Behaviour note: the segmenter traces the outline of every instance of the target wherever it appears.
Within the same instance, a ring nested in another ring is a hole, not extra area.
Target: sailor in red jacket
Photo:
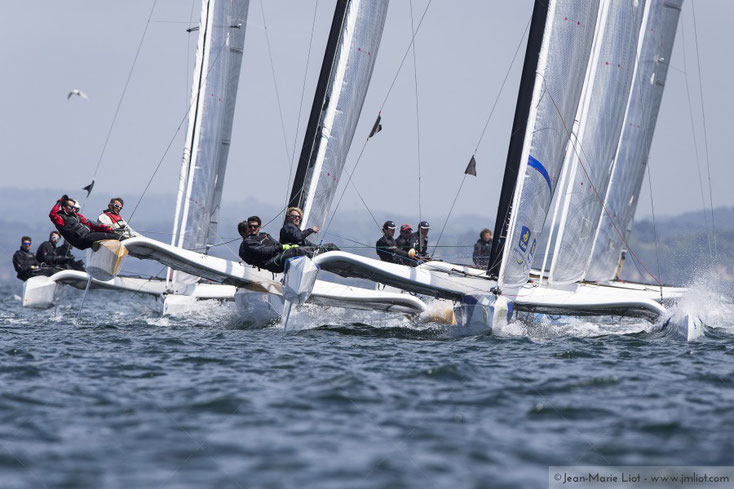
[[[65,195],[57,202],[50,212],[49,217],[58,230],[68,243],[81,250],[84,250],[91,247],[93,242],[101,240],[112,239],[119,240],[124,238],[114,233],[112,229],[107,226],[94,224],[89,221],[82,215],[78,213],[79,208],[74,200]]]
[[[97,223],[103,225],[110,227],[116,234],[129,238],[139,236],[122,217],[120,213],[124,205],[123,199],[119,197],[113,197],[108,204],[108,209],[103,211],[98,217]]]

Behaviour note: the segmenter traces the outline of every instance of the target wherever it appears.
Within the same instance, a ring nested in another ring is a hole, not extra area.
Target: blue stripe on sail
[[[543,177],[546,181],[551,192],[552,193],[551,179],[545,167],[537,160],[534,157],[530,156],[529,157],[528,165],[533,168],[537,170]]]

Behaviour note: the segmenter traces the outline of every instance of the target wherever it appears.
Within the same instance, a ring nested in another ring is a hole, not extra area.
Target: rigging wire
[[[410,42],[404,53],[398,68],[385,96],[378,112],[378,119],[380,118],[383,109],[387,102],[413,44],[427,13],[432,1],[433,0],[429,0],[416,28],[412,33]],[[356,185],[351,181],[354,175],[364,153],[367,144],[371,138],[368,136],[365,140],[351,171],[345,167],[344,170],[348,175],[348,179],[337,202],[337,204],[325,228],[324,235],[329,228],[339,208],[346,191],[351,184],[353,189],[359,194]],[[373,219],[378,228],[381,229],[381,227],[360,194],[360,198]]]
[[[650,200],[652,216],[653,230],[655,245],[655,252],[657,264],[657,270],[658,276],[661,276],[660,262],[659,243],[656,227],[655,210],[654,205],[653,190],[651,180],[651,174],[650,165],[648,160],[647,168],[647,172],[650,196]],[[662,282],[663,281],[659,280],[660,288],[661,300],[663,296]]]
[[[411,36],[411,40],[405,51],[391,83],[380,107],[379,112],[380,114],[385,106],[400,73],[407,57],[414,45],[415,39],[433,0],[429,0],[424,10],[417,27]]]
[[[191,71],[190,66],[190,56],[191,46],[190,39],[187,39],[186,46],[186,64],[185,87],[185,93],[184,91],[185,100],[184,107],[187,107],[190,102],[189,100],[190,92],[189,80],[191,79],[190,75]],[[196,0],[192,0],[191,5],[190,14],[188,24],[191,30],[193,22]],[[194,32],[187,29],[187,33]]]
[[[461,183],[452,203],[452,204],[446,219],[445,219],[437,240],[436,241],[436,245],[434,245],[434,255],[443,234],[452,212],[460,194],[463,186],[466,180],[467,174],[465,173],[462,178]]]
[[[92,180],[95,180],[106,150],[123,101],[129,85],[130,80],[138,59],[145,38],[158,0],[154,0],[146,22],[144,30],[142,34],[131,66],[121,94],[106,137],[97,163],[93,175]],[[87,197],[84,198],[84,205],[88,197],[90,192],[88,192]]]
[[[288,144],[281,102],[278,87],[270,41],[263,2],[260,0],[261,13],[265,34],[268,54],[270,62],[270,66],[273,79],[273,83],[275,91],[283,138],[284,148],[286,156],[286,162],[288,162],[290,158],[288,152]]]
[[[691,128],[693,138],[694,150],[696,159],[699,188],[701,198],[703,214],[705,223],[708,226],[709,217],[707,211],[707,207],[703,185],[703,178],[701,170],[701,164],[696,133],[692,103],[688,78],[688,73],[686,51],[685,23],[681,23],[681,30],[683,41],[683,61],[684,67],[683,71],[685,83]],[[713,258],[713,251],[712,247],[711,234],[707,233],[707,238],[710,258]],[[713,234],[713,225],[710,230]]]
[[[713,241],[715,258],[718,256],[716,237],[716,230],[714,218],[713,195],[711,179],[711,175],[707,129],[704,100],[703,95],[703,89],[700,59],[695,11],[695,7],[696,1],[692,2],[692,14],[693,18],[694,34],[699,82],[700,91],[699,89],[702,114],[705,153],[708,177],[709,193]]]
[[[422,222],[422,208],[421,185],[421,149],[420,126],[419,103],[419,93],[417,71],[416,48],[415,43],[413,43],[412,47],[414,74],[415,96],[416,125],[417,143],[418,185],[418,204],[419,222]],[[411,36],[415,33],[413,10],[413,0],[410,0]]]
[[[494,113],[509,76],[514,65],[530,26],[530,21],[529,19],[519,41],[510,63],[507,69],[499,90],[496,96],[489,114],[474,150],[473,155],[476,154],[483,139],[489,124]],[[465,182],[468,173],[464,173],[460,184],[448,214],[443,224],[434,248],[434,253],[439,243],[453,210]]]
[[[513,66],[521,48],[524,40],[528,32],[532,19],[529,19],[519,41],[509,67],[505,75],[499,91],[495,99],[482,131],[475,147],[474,154],[476,154],[483,139],[486,131],[496,108],[502,92],[510,74],[512,66]]]
[[[660,285],[663,285],[662,281],[660,280],[647,269],[630,245],[623,232],[620,231],[618,224],[607,208],[605,201],[600,194],[599,189],[593,183],[585,166],[583,156],[588,162],[588,157],[585,152],[582,144],[579,142],[577,150],[576,144],[572,146],[575,154],[579,163],[579,167],[583,170],[585,177],[597,200],[601,203],[603,211],[608,217],[616,232],[632,255],[642,267],[648,275]],[[545,93],[550,99],[553,104],[555,109],[559,116],[561,116],[560,110],[550,90],[546,90]],[[572,136],[572,132],[568,127],[564,119],[559,117],[570,140]],[[648,169],[648,177],[649,175],[649,167]]]
[[[298,135],[298,131],[303,110],[303,104],[305,96],[306,83],[308,74],[311,54],[313,44],[318,7],[318,0],[315,4],[310,37],[306,59],[299,109],[294,137],[293,139],[292,152],[290,159],[290,166],[287,183],[285,200],[286,204],[290,201],[290,197],[289,193],[291,186],[291,182],[294,176],[293,173],[293,168],[296,157],[296,150]]]

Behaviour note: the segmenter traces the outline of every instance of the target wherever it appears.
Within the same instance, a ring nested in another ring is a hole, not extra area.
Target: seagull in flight
[[[67,99],[69,99],[73,96],[79,96],[83,99],[88,99],[88,97],[85,93],[78,89],[72,89],[67,96]]]

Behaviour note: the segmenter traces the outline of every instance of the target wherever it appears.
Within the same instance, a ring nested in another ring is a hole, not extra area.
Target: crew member
[[[117,234],[129,238],[139,236],[120,215],[121,210],[123,209],[124,203],[123,199],[119,197],[115,197],[110,200],[107,209],[103,211],[98,217],[98,223],[110,228]]]
[[[306,247],[309,252],[314,252],[335,251],[339,249],[334,243],[326,243],[321,245],[317,245],[306,239],[310,234],[318,233],[319,229],[318,226],[313,226],[305,230],[301,230],[300,226],[303,218],[303,213],[301,209],[297,207],[291,207],[287,210],[284,224],[280,231],[280,242],[283,244],[299,245],[299,247]]]
[[[12,258],[13,265],[18,279],[25,281],[34,276],[40,275],[51,276],[57,271],[52,268],[46,267],[39,263],[35,255],[30,250],[32,239],[28,236],[22,236],[20,249],[15,252]]]
[[[84,267],[81,260],[75,260],[70,253],[71,246],[67,243],[57,246],[60,239],[60,235],[58,231],[52,231],[49,236],[49,240],[42,243],[38,248],[36,254],[36,258],[40,263],[50,267],[55,267],[59,269],[71,269],[83,271]]]
[[[421,260],[429,260],[432,258],[428,253],[428,241],[427,237],[430,229],[430,224],[426,221],[421,221],[419,225],[419,230],[411,234],[412,243],[415,248],[417,257]]]
[[[317,225],[304,230],[300,229],[303,213],[301,209],[297,207],[288,207],[284,224],[280,231],[280,242],[283,244],[296,244],[300,246],[305,246],[314,247],[317,246],[305,239],[312,234],[318,233],[319,229]]]
[[[416,258],[416,246],[412,234],[412,227],[408,224],[403,224],[400,229],[399,237],[396,240],[396,244],[398,248],[410,254],[412,249],[412,256]],[[405,258],[395,261],[410,266],[416,266],[420,263],[418,260],[410,258],[406,259]]]
[[[488,269],[491,252],[492,242],[492,233],[487,227],[480,232],[479,238],[475,244],[472,257],[474,263],[477,268],[484,269]]]
[[[106,226],[92,223],[79,213],[79,208],[75,200],[71,199],[66,194],[56,202],[49,215],[50,219],[57,229],[67,242],[78,249],[83,250],[90,248],[95,241],[110,239],[120,240],[125,238],[114,233],[112,229]]]
[[[248,264],[268,270],[274,273],[283,273],[287,259],[298,256],[311,256],[308,251],[296,245],[282,244],[272,238],[268,233],[260,232],[261,220],[258,216],[253,216],[238,224],[238,231],[243,240],[239,250],[239,256]]]
[[[415,251],[406,251],[399,248],[394,237],[396,226],[394,222],[388,219],[383,225],[382,229],[383,235],[376,243],[376,251],[380,259],[386,262],[402,264],[407,262],[413,258]]]

